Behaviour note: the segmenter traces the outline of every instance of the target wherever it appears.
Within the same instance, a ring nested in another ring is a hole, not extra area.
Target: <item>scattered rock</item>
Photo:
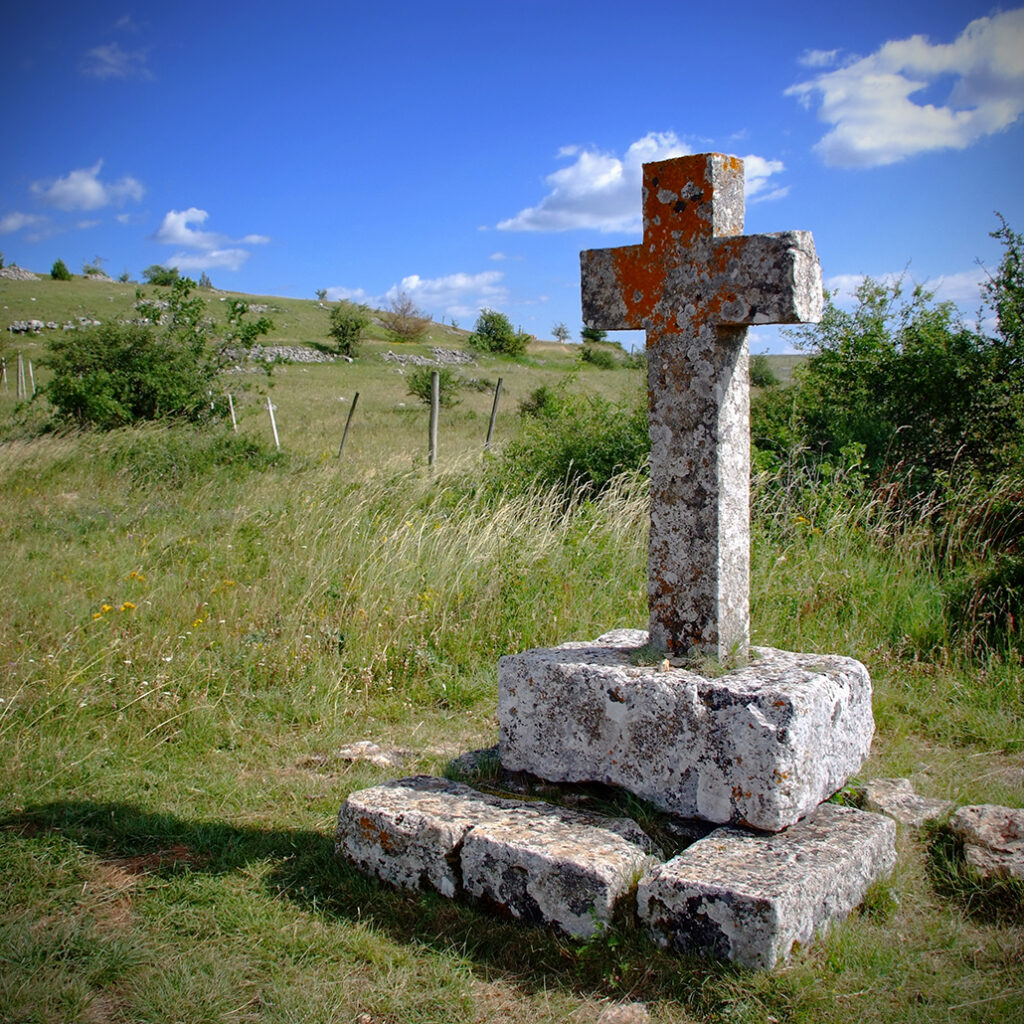
[[[462,351],[431,347],[432,358],[412,353],[396,353],[390,350],[381,356],[382,361],[405,365],[428,366],[467,365],[476,365],[474,357],[469,353]]]
[[[905,778],[880,778],[869,781],[857,792],[864,810],[884,814],[905,825],[920,828],[928,821],[943,817],[956,806],[951,800],[924,797],[916,794],[909,780]]]
[[[336,752],[335,757],[348,763],[359,762],[367,762],[379,767],[388,768],[401,768],[416,752],[407,749],[395,747],[384,747],[372,741],[365,740],[356,742],[341,748]]]
[[[645,1004],[634,1001],[634,1003],[622,1004],[607,1007],[602,1011],[597,1020],[597,1024],[648,1024],[651,1018]]]
[[[950,821],[950,828],[963,841],[966,862],[987,879],[1024,879],[1024,809],[1009,808],[996,805],[970,805],[958,809]]]
[[[337,356],[311,348],[300,346],[257,346],[251,348],[247,353],[249,360],[272,362],[279,359],[289,362],[300,363],[328,363],[336,361]]]
[[[27,281],[39,279],[39,275],[13,264],[0,268],[0,279]]]

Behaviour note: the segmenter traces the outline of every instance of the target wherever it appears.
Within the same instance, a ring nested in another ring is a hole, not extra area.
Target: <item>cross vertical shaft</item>
[[[696,650],[722,658],[746,655],[749,639],[749,393],[746,331],[749,324],[813,322],[821,318],[821,272],[809,232],[742,236],[744,205],[742,160],[718,154],[703,154],[644,165],[643,193],[644,235],[641,245],[581,252],[583,320],[590,327],[647,331],[649,428],[651,437],[651,524],[648,554],[648,589],[651,642],[676,655]]]

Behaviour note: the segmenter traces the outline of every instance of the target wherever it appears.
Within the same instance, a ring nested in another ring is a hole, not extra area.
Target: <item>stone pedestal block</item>
[[[799,654],[753,647],[749,665],[712,678],[669,665],[635,664],[649,637],[644,630],[616,630],[590,643],[574,643],[502,657],[499,663],[499,748],[503,767],[557,782],[601,782],[623,787],[663,809],[687,817],[777,831],[799,820],[839,789],[867,758],[873,731],[870,679],[864,665],[853,659],[831,655]]]
[[[869,883],[889,871],[895,862],[895,823],[888,817],[826,803],[811,817],[775,835],[757,834],[732,828],[720,828],[668,862],[653,869],[639,884],[637,899],[639,916],[651,929],[659,943],[682,951],[712,955],[752,968],[769,969],[789,954],[795,944],[806,944],[830,921],[844,916],[861,902]]]
[[[384,881],[407,889],[431,888],[448,897],[464,895],[477,898],[525,922],[551,924],[573,936],[589,937],[604,923],[609,922],[620,899],[633,894],[637,880],[656,861],[654,845],[634,821],[624,818],[606,818],[537,802],[501,799],[447,780],[423,776],[393,781],[351,794],[340,809],[335,854]]]

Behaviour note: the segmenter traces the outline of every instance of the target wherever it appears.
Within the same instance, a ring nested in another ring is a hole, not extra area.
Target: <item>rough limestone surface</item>
[[[650,841],[628,839],[608,825],[606,821],[548,806],[543,814],[528,809],[500,821],[481,823],[466,835],[461,853],[463,883],[467,895],[497,906],[523,922],[553,924],[572,937],[588,938],[610,922],[619,901],[631,894],[640,876],[657,861],[650,853]]]
[[[460,783],[419,775],[352,793],[341,808],[336,835],[336,855],[385,881],[409,889],[432,888],[449,897],[466,895],[480,899],[525,922],[551,924],[574,936],[588,937],[610,919],[620,900],[631,894],[640,875],[655,862],[658,852],[644,832],[631,819],[602,817],[535,802],[509,800],[481,793]]]
[[[746,654],[749,638],[749,402],[747,328],[750,324],[816,322],[822,315],[821,270],[809,231],[744,236],[744,162],[723,154],[705,153],[643,165],[643,243],[581,253],[581,295],[586,326],[610,330],[645,329],[647,338],[651,487],[651,523],[648,559],[649,630],[656,645],[680,656],[695,648],[722,659],[733,653]]]
[[[953,802],[943,799],[924,797],[917,794],[907,778],[878,778],[867,781],[860,791],[861,805],[865,810],[884,814],[905,825],[920,828],[928,821],[940,818],[949,813],[955,806]]]
[[[950,821],[950,827],[963,843],[966,862],[989,879],[1024,879],[1024,809],[1011,808],[995,805],[971,805],[959,808]]]
[[[489,818],[500,820],[510,802],[478,792],[466,785],[427,776],[417,776],[387,783],[350,794],[341,808],[335,838],[335,854],[350,861],[362,870],[394,885],[409,889],[432,888],[451,899],[461,891],[458,851],[467,832]]]
[[[709,678],[665,662],[658,666],[633,664],[637,652],[647,644],[648,634],[640,630],[615,630],[590,643],[574,643],[502,657],[499,662],[499,750],[503,767],[559,782],[600,782],[622,787],[666,810],[684,817],[777,831],[799,820],[843,786],[867,758],[873,731],[870,678],[862,663],[846,657],[792,653],[755,647],[749,666]]]
[[[639,882],[637,898],[639,918],[649,926],[659,944],[685,952],[716,956],[750,968],[769,969],[790,954],[795,944],[806,945],[832,920],[843,917],[861,902],[870,883],[888,872],[895,862],[895,823],[888,817],[825,803],[813,816],[774,836],[723,827],[650,873]]]

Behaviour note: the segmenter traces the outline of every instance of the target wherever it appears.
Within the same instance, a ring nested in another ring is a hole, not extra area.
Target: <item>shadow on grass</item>
[[[118,802],[57,801],[0,818],[0,832],[31,838],[55,835],[96,856],[158,876],[180,876],[186,873],[229,874],[263,862],[272,867],[263,880],[269,895],[289,900],[303,911],[327,919],[370,924],[398,942],[419,945],[472,962],[489,979],[504,978],[529,991],[561,987],[583,995],[601,995],[646,1000],[671,998],[699,1017],[714,1013],[733,997],[738,986],[747,989],[750,976],[726,964],[660,952],[644,933],[627,921],[588,943],[573,942],[545,929],[498,918],[467,904],[448,900],[432,893],[411,893],[392,889],[335,860],[332,838],[311,830],[246,827],[207,821],[192,821]],[[757,989],[776,1008],[790,996],[785,976],[763,977]]]

